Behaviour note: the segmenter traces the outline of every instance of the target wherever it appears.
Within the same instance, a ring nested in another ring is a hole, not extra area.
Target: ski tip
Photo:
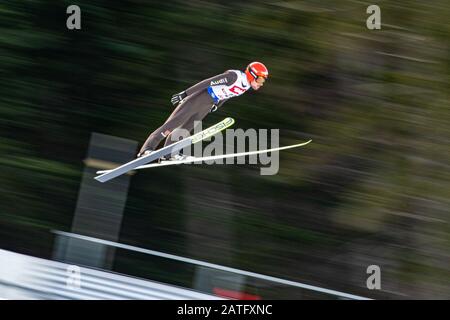
[[[293,145],[292,146],[292,147],[296,147],[303,146],[307,145],[312,142],[312,139],[306,141]]]
[[[234,124],[235,122],[234,118],[230,117],[228,117],[224,119],[224,123],[225,122],[230,125]]]

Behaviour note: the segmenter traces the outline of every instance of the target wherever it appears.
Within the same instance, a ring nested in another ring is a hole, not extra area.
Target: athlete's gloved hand
[[[173,95],[171,99],[171,104],[172,102],[173,106],[177,106],[187,95],[185,91],[183,91],[179,93]]]

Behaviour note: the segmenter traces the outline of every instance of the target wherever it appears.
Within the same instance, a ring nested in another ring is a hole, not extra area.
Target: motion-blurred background
[[[172,113],[170,97],[201,80],[229,69],[242,69],[253,60],[265,62],[271,76],[262,90],[232,100],[205,121],[210,125],[228,116],[236,118],[236,128],[280,128],[280,146],[312,138],[313,143],[302,149],[280,152],[280,172],[274,176],[261,176],[256,165],[172,167],[142,172],[132,177],[119,234],[119,242],[365,296],[385,299],[450,298],[449,71],[449,2],[443,0],[421,1],[229,1],[225,2],[193,1],[15,1],[0,2],[0,248],[43,258],[54,257],[55,235],[51,230],[71,231],[90,139],[94,132],[142,142]],[[112,271],[192,288],[193,276],[189,266],[165,264],[135,253],[116,251]],[[74,3],[81,8],[82,29],[70,31],[66,28],[66,8]],[[366,289],[366,267],[377,264],[381,269],[381,290]],[[366,8],[372,4],[380,5],[382,30],[368,30]],[[248,285],[245,292],[271,298],[297,298],[256,285]]]

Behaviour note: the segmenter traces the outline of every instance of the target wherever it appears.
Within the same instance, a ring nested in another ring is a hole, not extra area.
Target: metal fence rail
[[[152,250],[147,249],[125,244],[118,243],[110,241],[77,234],[59,231],[52,231],[56,234],[60,236],[78,239],[113,247],[132,251],[178,261],[209,268],[255,278],[281,284],[318,292],[343,299],[362,300],[371,300],[369,298],[338,291],[315,286],[293,281],[256,273],[242,270],[206,262],[189,258],[174,255]]]

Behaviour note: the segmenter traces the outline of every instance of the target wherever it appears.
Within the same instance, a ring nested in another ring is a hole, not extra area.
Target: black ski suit
[[[165,146],[172,143],[170,136],[175,129],[182,128],[192,132],[194,125],[194,121],[201,121],[210,112],[221,106],[226,100],[223,100],[215,104],[213,99],[207,91],[207,87],[227,83],[234,83],[237,79],[237,74],[231,71],[227,71],[222,74],[210,78],[202,81],[184,91],[187,95],[175,109],[163,125],[150,134],[140,150],[141,153],[147,150],[156,150],[161,141],[166,138]]]

